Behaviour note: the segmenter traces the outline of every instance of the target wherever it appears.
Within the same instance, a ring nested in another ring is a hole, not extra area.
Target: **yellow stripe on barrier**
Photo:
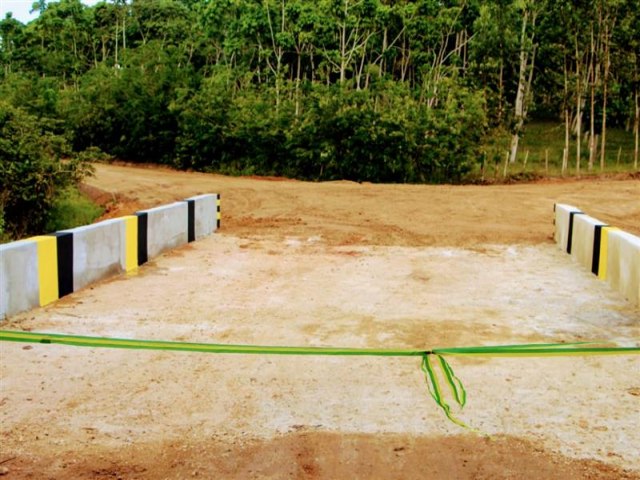
[[[130,272],[138,268],[138,220],[136,216],[127,216],[122,217],[125,222],[125,268],[126,272]]]
[[[618,227],[611,227],[607,226],[601,228],[601,236],[600,251],[598,273],[598,278],[602,280],[606,280],[607,276],[607,267],[608,245],[608,237],[609,231],[614,230],[618,230]]]
[[[28,239],[36,242],[37,246],[38,281],[39,283],[39,303],[41,307],[59,299],[58,280],[57,243],[57,238],[53,236],[38,236]]]

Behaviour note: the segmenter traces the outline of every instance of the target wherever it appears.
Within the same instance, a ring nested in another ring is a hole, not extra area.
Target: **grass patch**
[[[0,208],[0,244],[3,243],[8,242],[11,240],[8,234],[5,230],[5,227],[4,212],[1,206]]]
[[[514,180],[541,177],[576,176],[576,139],[572,136],[570,140],[568,170],[562,173],[562,159],[564,147],[564,124],[552,122],[532,122],[527,124],[519,144],[517,161],[507,167],[507,177]],[[604,170],[600,169],[600,136],[598,140],[597,151],[592,171],[588,169],[589,151],[588,139],[584,137],[581,146],[581,157],[580,176],[633,172],[634,138],[632,132],[621,129],[609,128],[607,133]],[[481,177],[488,180],[504,178],[505,157],[510,145],[511,135],[505,131],[496,133],[485,141],[484,152],[484,162],[475,169],[471,177]],[[546,157],[549,163],[544,163]]]
[[[50,212],[46,227],[46,231],[52,232],[72,228],[79,226],[90,224],[103,214],[104,209],[93,202],[76,188],[72,187],[64,191],[56,200]]]

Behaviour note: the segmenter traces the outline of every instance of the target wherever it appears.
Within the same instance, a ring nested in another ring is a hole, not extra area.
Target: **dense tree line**
[[[637,166],[638,109],[640,58],[640,12],[636,0],[584,0],[565,2],[522,0],[109,0],[88,8],[78,0],[36,1],[40,16],[26,26],[8,16],[0,22],[0,98],[22,118],[35,118],[45,130],[66,138],[76,152],[93,146],[125,160],[161,163],[209,171],[286,175],[308,179],[347,179],[396,182],[459,181],[479,159],[487,158],[487,139],[502,131],[510,136],[510,147],[490,154],[515,161],[528,117],[553,118],[567,130],[563,161],[584,169],[603,167],[607,127],[613,125],[635,130]]]

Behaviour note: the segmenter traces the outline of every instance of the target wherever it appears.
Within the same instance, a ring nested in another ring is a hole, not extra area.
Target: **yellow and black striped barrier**
[[[221,220],[221,195],[217,193],[216,205],[216,209],[217,213],[216,217],[217,221],[217,226],[218,230],[220,228]]]
[[[618,230],[618,228],[607,225],[596,225],[594,232],[593,255],[591,269],[592,273],[602,280],[606,280],[608,252],[608,243],[609,232],[613,230]]]
[[[59,298],[58,272],[57,251],[57,242],[55,238],[50,236],[39,236],[31,238],[37,245],[37,263],[39,291],[39,305],[42,306],[52,302]]]
[[[150,257],[170,248],[199,239],[215,231],[220,225],[220,196],[216,194],[198,195],[170,205],[139,212],[135,214],[105,221],[90,225],[0,245],[0,319],[39,306],[43,306],[116,272],[131,272],[148,261]]]
[[[554,204],[555,239],[559,246],[600,279],[609,282],[613,288],[621,292],[632,304],[640,306],[640,238],[636,236],[600,221],[590,216],[573,206],[562,204]]]

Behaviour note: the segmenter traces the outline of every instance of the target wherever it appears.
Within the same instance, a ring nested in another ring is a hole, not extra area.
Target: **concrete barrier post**
[[[40,304],[40,291],[38,269],[38,243],[34,241],[19,241],[0,245],[0,320],[14,314],[31,308]]]
[[[611,285],[614,288],[621,292],[628,300],[637,305],[640,305],[640,238],[629,233],[619,230],[608,230],[607,235],[608,239],[606,252],[600,253],[607,256],[607,263],[604,277]]]
[[[142,218],[146,215],[146,232],[142,231],[140,223],[138,233],[141,237],[145,232],[147,241],[146,250],[147,257],[154,257],[166,250],[177,247],[188,242],[188,207],[187,202],[176,202],[171,204],[146,210],[138,213]]]
[[[49,235],[46,237],[54,237],[56,244],[57,272],[58,294],[58,298],[68,295],[74,291],[73,267],[73,253],[74,249],[73,240],[73,233],[69,231],[61,231]],[[52,263],[56,264],[56,260]]]
[[[571,253],[572,247],[572,237],[574,216],[582,213],[578,208],[564,204],[555,204],[554,208],[555,212],[555,240],[563,251],[564,249],[567,253]]]
[[[211,194],[206,194],[188,198],[185,200],[188,205],[188,242],[198,240],[214,232],[217,228],[217,195]]]
[[[130,272],[164,251],[204,237],[217,229],[220,221],[220,196],[215,193],[192,197],[183,201],[139,212],[135,215],[123,217],[21,241],[0,245],[0,320],[19,312],[38,306],[43,306],[99,280],[124,271]]]
[[[0,245],[0,319],[37,306],[44,306],[56,300],[60,297],[61,282],[64,289],[68,287],[69,279],[65,276],[61,277],[59,269],[59,259],[62,249],[62,256],[68,249],[68,239],[66,235],[48,235],[34,237],[21,241]]]
[[[139,264],[138,259],[138,217],[133,215],[129,216],[121,217],[123,222],[120,226],[121,230],[120,234],[122,239],[122,247],[121,258],[124,260],[121,266],[127,273],[137,269]]]
[[[73,239],[73,289],[76,291],[105,277],[119,273],[125,270],[126,266],[125,249],[125,220],[118,218],[65,231],[71,234]]]
[[[621,292],[632,304],[640,306],[640,238],[627,232],[622,231],[585,214],[575,207],[563,204],[555,204],[554,208],[555,214],[555,240],[561,248],[571,255],[600,279],[608,281],[613,288]]]
[[[217,229],[219,229],[221,225],[221,195],[219,194],[217,194],[217,203],[216,201],[217,209],[217,221],[216,225]]]
[[[594,268],[597,270],[599,262],[599,256],[600,240],[602,227],[606,225],[602,222],[594,218],[587,215],[575,215],[573,221],[572,246],[571,253],[581,265],[593,272]]]

